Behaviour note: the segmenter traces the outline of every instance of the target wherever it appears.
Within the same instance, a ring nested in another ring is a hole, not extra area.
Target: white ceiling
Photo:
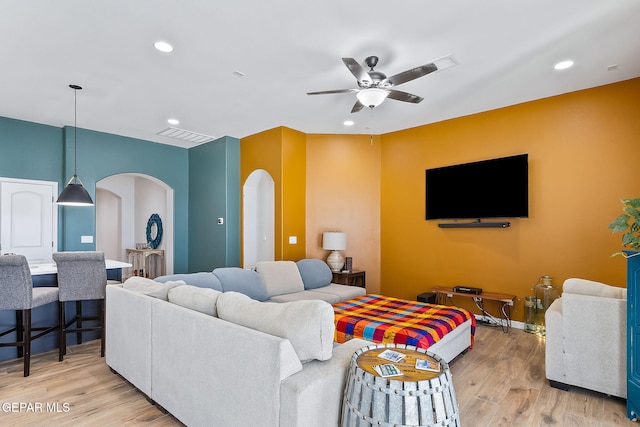
[[[155,135],[168,127],[167,118],[177,118],[182,122],[176,127],[215,137],[231,136],[240,138],[282,125],[307,133],[380,134],[640,76],[640,0],[422,0],[388,1],[326,0],[310,2],[295,0],[216,0],[0,0],[0,115],[55,126],[73,125],[73,91],[67,85],[79,83],[77,123],[79,127],[189,148],[193,143]],[[426,98],[418,105],[387,99],[380,107],[351,114],[355,94],[307,96],[306,92],[357,87],[355,79],[340,59],[351,56],[361,63],[373,54],[381,58],[376,68],[389,76],[451,54],[459,64],[396,87]],[[158,52],[152,44],[160,39],[172,43],[175,50],[169,54]],[[567,59],[575,61],[574,67],[563,71],[553,70],[554,63]],[[342,125],[347,118],[356,121],[352,128]]]

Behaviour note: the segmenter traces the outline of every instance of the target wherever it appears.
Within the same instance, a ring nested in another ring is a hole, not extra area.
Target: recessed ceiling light
[[[173,51],[173,46],[168,43],[169,42],[162,41],[158,41],[154,43],[154,47],[158,50],[162,52],[169,53]]]
[[[562,61],[557,63],[554,67],[554,69],[559,70],[561,70],[569,68],[574,65],[574,62],[570,60],[565,60],[567,61]]]
[[[346,126],[350,126],[354,125],[354,121],[350,120],[347,120],[343,122],[343,125]]]
[[[168,123],[172,125],[177,125],[181,122],[179,120],[172,118],[171,118],[167,120]]]

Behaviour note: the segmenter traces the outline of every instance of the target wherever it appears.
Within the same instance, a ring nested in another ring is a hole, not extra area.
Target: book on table
[[[387,349],[377,355],[379,356],[378,357],[385,359],[392,362],[398,362],[404,359],[405,358],[405,354],[393,350]]]
[[[384,364],[380,365],[374,365],[373,368],[381,377],[389,377],[400,376],[404,374],[395,366],[396,365],[391,364]]]
[[[434,372],[440,372],[440,363],[434,360],[426,359],[416,359],[416,363],[415,368],[419,370],[422,370]]]

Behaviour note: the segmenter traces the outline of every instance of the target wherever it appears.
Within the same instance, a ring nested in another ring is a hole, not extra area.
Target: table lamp
[[[329,255],[326,261],[333,273],[334,272],[339,272],[343,267],[345,260],[344,256],[338,251],[346,249],[346,234],[341,232],[323,232],[323,249],[332,251]]]

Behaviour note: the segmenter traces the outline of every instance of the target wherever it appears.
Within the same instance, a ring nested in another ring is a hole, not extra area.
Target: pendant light
[[[78,177],[76,172],[77,164],[77,91],[82,89],[82,87],[77,85],[69,85],[70,88],[74,89],[74,174],[68,182],[65,188],[59,196],[56,204],[67,206],[93,206],[94,204],[89,194]]]

